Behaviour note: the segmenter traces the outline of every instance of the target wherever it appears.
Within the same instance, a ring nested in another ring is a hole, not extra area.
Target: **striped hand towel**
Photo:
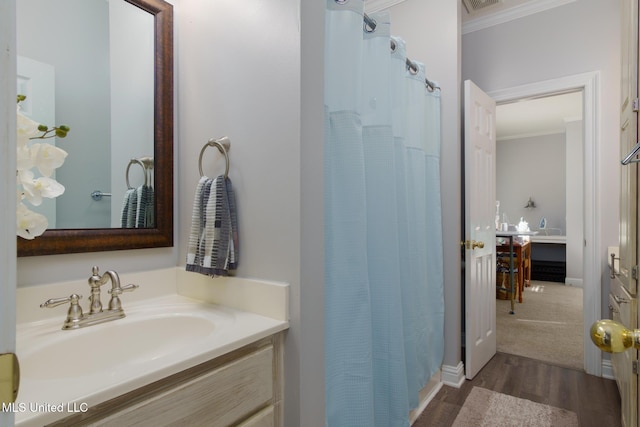
[[[219,176],[212,180],[206,177],[201,178],[196,189],[192,219],[192,225],[188,245],[186,270],[213,276],[225,276],[237,268],[238,246],[237,216],[235,198],[230,179]]]
[[[131,207],[131,196],[136,190],[132,188],[127,189],[123,198],[123,202],[121,214],[121,228],[128,228],[128,224]]]
[[[135,228],[138,208],[138,196],[136,188],[131,188],[126,191],[124,196],[122,212],[121,219],[121,224],[123,228]]]
[[[147,185],[142,185],[136,189],[137,199],[136,223],[136,228],[150,228],[154,226],[154,197],[153,188]]]

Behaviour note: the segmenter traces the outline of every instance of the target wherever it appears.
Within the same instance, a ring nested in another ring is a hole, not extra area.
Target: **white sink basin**
[[[38,337],[42,342],[21,353],[19,349],[22,377],[40,379],[65,378],[91,375],[103,367],[111,366],[115,367],[126,360],[128,364],[145,364],[181,351],[190,344],[208,338],[216,331],[216,319],[197,313],[177,312],[175,308],[167,314],[132,313],[125,318],[76,330],[53,331],[49,340]]]
[[[66,311],[61,310],[61,318],[56,322],[49,322],[45,325],[37,324],[18,333],[17,348],[23,381],[31,379],[38,381],[50,379],[84,377],[106,373],[111,375],[126,363],[127,369],[140,369],[147,365],[183,354],[188,348],[192,348],[198,343],[211,338],[226,325],[232,322],[233,316],[221,308],[184,299],[170,300],[165,298],[125,308],[126,318],[73,330],[61,330]]]

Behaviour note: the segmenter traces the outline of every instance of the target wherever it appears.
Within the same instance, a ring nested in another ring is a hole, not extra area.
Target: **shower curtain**
[[[326,0],[325,81],[325,351],[326,418],[328,426],[409,426],[409,411],[418,405],[418,393],[442,364],[444,310],[440,183],[440,93],[426,88],[424,65],[415,62],[415,71],[406,65],[406,49],[404,40],[390,36],[389,15],[385,13],[370,15],[377,25],[373,31],[363,23],[363,0]]]

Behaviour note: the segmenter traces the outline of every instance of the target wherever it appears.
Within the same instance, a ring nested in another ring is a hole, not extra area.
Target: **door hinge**
[[[4,405],[15,402],[18,392],[20,380],[20,374],[18,358],[14,353],[6,353],[4,354],[0,354],[0,402]]]
[[[639,267],[640,266],[636,265],[632,267],[632,278],[636,280],[638,280],[639,276]]]
[[[633,362],[632,360],[632,370],[633,374],[634,374],[638,375],[639,371],[639,362],[638,360],[634,360]]]
[[[632,101],[632,109],[635,113],[636,112],[640,111],[640,99],[637,98]]]

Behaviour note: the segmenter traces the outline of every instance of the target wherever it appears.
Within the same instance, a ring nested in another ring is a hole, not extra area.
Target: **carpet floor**
[[[583,370],[583,345],[584,341],[582,300],[582,289],[552,282],[531,281],[531,286],[525,288],[522,303],[515,302],[515,314],[510,314],[510,301],[496,299],[496,325],[497,351],[531,358],[567,367]]]
[[[577,414],[571,411],[504,394],[494,391],[478,387],[474,387],[467,397],[454,422],[452,427],[516,427],[520,426],[535,427],[578,427],[578,419]]]

